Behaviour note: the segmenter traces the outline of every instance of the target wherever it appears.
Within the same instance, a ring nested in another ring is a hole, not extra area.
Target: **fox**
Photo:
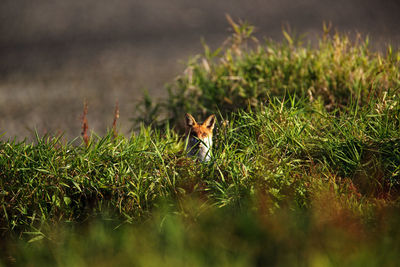
[[[191,114],[187,113],[185,114],[186,136],[186,151],[188,156],[192,157],[196,157],[201,162],[208,162],[211,158],[211,154],[213,131],[216,122],[215,115],[210,115],[204,122],[200,124],[196,122],[195,118]]]

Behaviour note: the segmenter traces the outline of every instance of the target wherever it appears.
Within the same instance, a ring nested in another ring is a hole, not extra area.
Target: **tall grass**
[[[223,115],[227,115],[236,110],[256,107],[272,97],[278,97],[282,99],[292,96],[308,100],[306,104],[320,99],[327,110],[334,111],[338,109],[343,111],[356,104],[361,105],[366,105],[375,99],[390,98],[399,93],[400,81],[399,71],[400,53],[389,46],[384,54],[370,50],[368,38],[364,39],[359,35],[353,38],[347,35],[338,33],[333,34],[324,26],[324,33],[320,38],[317,45],[313,45],[284,31],[285,42],[277,42],[269,40],[259,41],[252,35],[253,27],[245,23],[237,24],[229,19],[233,30],[232,36],[226,40],[222,46],[212,52],[204,42],[204,54],[196,56],[189,60],[185,72],[176,79],[168,88],[169,96],[164,102],[153,104],[151,98],[147,97],[145,102],[146,114],[152,114],[151,119],[155,120],[158,114],[166,113],[171,125],[179,124],[184,111],[192,113],[197,116],[209,114],[219,110]]]
[[[400,103],[386,108],[383,112],[370,106],[359,108],[357,114],[351,113],[337,117],[321,111],[322,105],[311,108],[291,100],[282,103],[279,99],[272,99],[268,105],[249,112],[241,111],[232,115],[231,121],[218,127],[215,137],[214,157],[209,164],[200,164],[182,154],[183,143],[174,132],[167,130],[160,132],[145,128],[128,139],[121,136],[114,138],[112,133],[102,138],[93,136],[88,146],[74,146],[70,143],[63,144],[60,138],[38,138],[34,144],[4,142],[0,143],[1,167],[2,209],[4,213],[1,222],[3,231],[19,235],[32,240],[44,238],[47,227],[62,221],[83,222],[104,211],[116,214],[121,222],[131,222],[147,220],[159,203],[167,199],[176,205],[178,210],[193,198],[201,200],[202,205],[246,210],[256,203],[253,208],[260,211],[266,216],[277,212],[281,209],[311,209],[335,201],[341,209],[350,210],[367,221],[371,219],[370,212],[379,198],[389,206],[398,198],[400,156],[398,132]]]

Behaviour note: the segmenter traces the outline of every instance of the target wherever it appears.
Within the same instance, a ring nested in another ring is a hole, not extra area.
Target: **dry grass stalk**
[[[119,117],[119,104],[117,100],[116,103],[114,114],[113,124],[112,126],[114,137],[115,139],[118,135],[117,130],[117,121]]]
[[[86,145],[87,146],[89,145],[89,141],[90,137],[88,135],[88,122],[87,118],[88,108],[87,100],[85,98],[84,104],[84,108],[81,120],[82,124],[82,130],[81,134]]]

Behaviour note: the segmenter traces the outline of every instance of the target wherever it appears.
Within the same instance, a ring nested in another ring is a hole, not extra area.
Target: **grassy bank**
[[[154,103],[149,96],[142,103],[138,121],[149,123],[130,137],[109,134],[103,137],[92,136],[89,143],[66,142],[63,138],[40,137],[33,143],[6,141],[0,143],[0,164],[2,217],[0,223],[2,237],[7,241],[2,244],[5,261],[18,264],[85,265],[93,264],[182,265],[191,261],[194,265],[240,265],[291,264],[323,266],[336,265],[392,264],[399,252],[400,234],[396,226],[399,220],[400,144],[399,54],[389,49],[385,55],[369,51],[367,43],[336,34],[332,36],[326,30],[317,47],[302,44],[285,32],[286,43],[260,42],[251,37],[252,26],[231,22],[234,33],[220,49],[211,52],[205,45],[205,53],[189,61],[187,71],[169,86],[169,98],[163,103]],[[180,132],[184,111],[205,118],[206,114],[217,113],[218,122],[214,135],[213,159],[203,165],[185,155]]]

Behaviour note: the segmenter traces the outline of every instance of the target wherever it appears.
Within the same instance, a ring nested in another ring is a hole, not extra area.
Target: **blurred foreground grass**
[[[367,44],[359,39],[354,43],[346,36],[330,35],[326,28],[318,49],[303,45],[285,31],[287,43],[262,45],[251,37],[252,26],[231,22],[234,33],[221,49],[210,51],[205,44],[205,54],[190,61],[186,72],[171,85],[169,99],[163,103],[154,103],[149,95],[144,99],[138,121],[150,124],[128,138],[110,133],[103,137],[93,135],[88,143],[67,142],[61,137],[38,137],[35,142],[0,141],[0,181],[2,256],[3,264],[30,265],[143,265],[246,266],[250,265],[361,266],[394,266],[399,253],[400,238],[399,234],[400,144],[399,53],[389,48],[386,55],[369,51]],[[183,150],[184,142],[177,133],[184,112],[191,112],[198,116],[217,112],[219,122],[214,137],[213,158],[209,163],[201,164],[186,156]],[[157,121],[163,113],[168,116]]]
[[[179,211],[165,206],[153,213],[152,219],[139,223],[119,225],[119,221],[103,218],[77,225],[72,223],[58,225],[56,229],[52,229],[42,240],[31,243],[19,241],[8,247],[8,252],[17,265],[44,266],[177,266],[267,266],[271,265],[292,266],[396,266],[399,253],[399,208],[380,209],[374,213],[375,221],[364,222],[344,207],[330,208],[337,205],[331,203],[326,207],[318,206],[310,210],[298,209],[292,210],[282,209],[273,214],[254,209],[259,205],[254,203],[242,209],[204,207],[204,203],[195,199],[188,199]],[[325,201],[332,200],[333,196],[326,196]]]

